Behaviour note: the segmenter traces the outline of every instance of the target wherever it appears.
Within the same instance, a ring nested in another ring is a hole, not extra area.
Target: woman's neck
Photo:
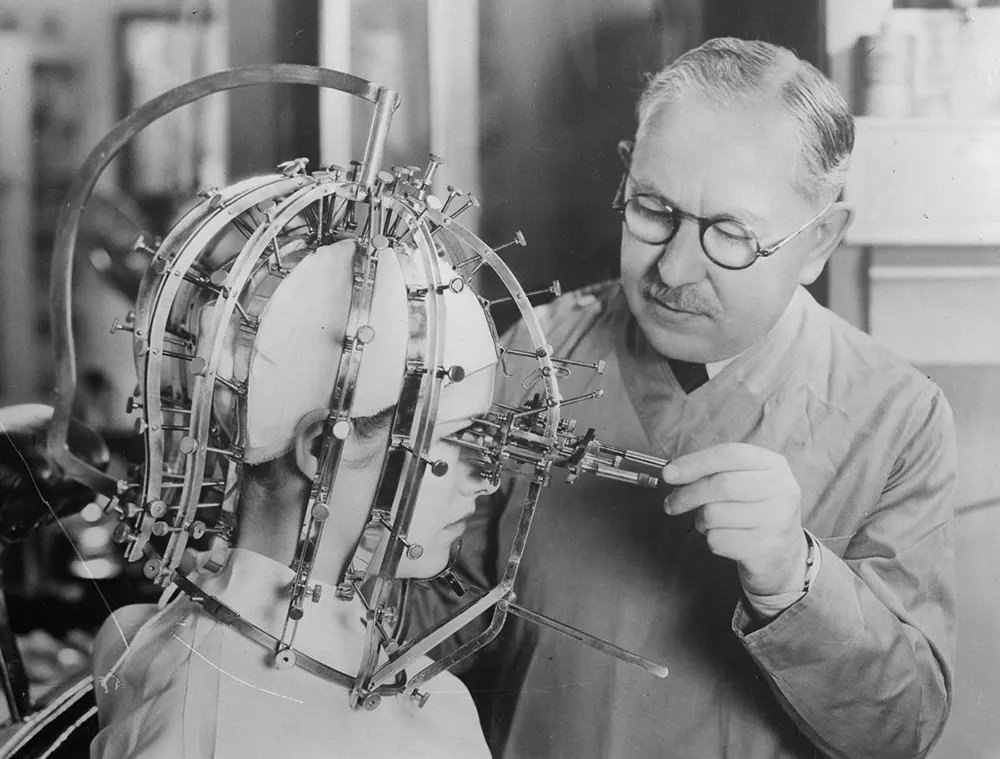
[[[302,526],[302,520],[308,501],[309,483],[302,478],[288,477],[275,487],[264,488],[249,478],[240,501],[237,546],[267,557],[287,567],[293,564]],[[354,550],[355,540],[344,538],[357,532],[352,526],[338,524],[335,509],[324,531],[313,564],[311,578],[334,586],[338,583]]]
[[[294,573],[286,564],[246,548],[237,548],[232,551],[226,567],[216,575],[200,578],[197,583],[203,591],[217,598],[245,619],[277,639],[285,629]],[[362,621],[365,611],[358,600],[345,601],[338,598],[334,586],[314,578],[312,584],[320,586],[320,593],[305,603],[303,618],[293,624],[292,647],[349,675],[355,674],[364,648],[365,630]]]

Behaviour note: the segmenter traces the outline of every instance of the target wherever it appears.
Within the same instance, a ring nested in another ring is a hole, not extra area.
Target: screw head
[[[161,562],[155,559],[151,559],[146,561],[143,567],[143,573],[146,578],[150,580],[154,579],[159,575],[161,567]]]
[[[124,543],[131,537],[129,528],[125,523],[120,523],[115,526],[112,532],[111,538],[114,543]]]
[[[323,503],[318,503],[313,506],[311,514],[313,519],[320,521],[325,521],[330,515],[330,509],[328,505]]]
[[[276,653],[274,657],[274,667],[280,670],[286,670],[291,668],[295,665],[296,659],[294,651],[288,648],[286,648]]]
[[[381,696],[377,694],[373,693],[365,697],[362,702],[363,708],[367,711],[372,711],[380,706],[381,700]]]
[[[340,440],[346,440],[350,432],[351,426],[350,421],[343,420],[335,423],[332,428],[332,433],[334,437]]]

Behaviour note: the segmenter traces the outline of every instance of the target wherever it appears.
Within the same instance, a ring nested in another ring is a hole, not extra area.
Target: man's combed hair
[[[783,107],[796,126],[801,138],[804,169],[797,188],[809,200],[815,202],[836,197],[843,186],[854,141],[854,121],[844,100],[832,82],[813,66],[786,49],[769,43],[728,38],[717,38],[709,41],[681,56],[655,75],[651,76],[639,101],[637,138],[642,138],[651,116],[661,107],[688,93],[695,93],[723,107],[743,103],[760,103],[770,97]]]

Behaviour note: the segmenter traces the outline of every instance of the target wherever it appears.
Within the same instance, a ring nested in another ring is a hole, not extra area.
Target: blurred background
[[[48,266],[56,212],[76,169],[103,134],[137,105],[177,84],[230,66],[278,62],[320,64],[355,74],[401,91],[403,103],[394,120],[388,161],[422,165],[429,150],[444,156],[437,195],[453,184],[483,199],[463,217],[486,241],[498,246],[522,230],[529,244],[506,257],[527,288],[558,278],[565,290],[617,276],[619,223],[609,205],[621,171],[615,143],[634,132],[633,107],[646,73],[709,37],[728,35],[766,39],[792,48],[833,77],[858,116],[858,144],[845,196],[858,207],[858,220],[813,292],[821,301],[895,350],[943,387],[955,411],[960,443],[958,550],[960,635],[956,708],[936,757],[1000,757],[1000,621],[998,539],[1000,535],[1000,155],[1000,9],[996,0],[616,0],[145,0],[0,0],[0,403],[49,402],[53,378],[47,309]],[[161,235],[196,191],[273,169],[280,161],[304,155],[315,168],[360,157],[365,117],[344,96],[290,86],[253,88],[209,98],[169,116],[135,142],[106,174],[84,217],[74,302],[80,382],[76,414],[106,435],[117,467],[124,470],[137,442],[123,404],[134,384],[129,340],[108,334],[113,318],[126,314],[145,259],[131,250],[138,235]],[[3,560],[11,610],[38,692],[85,663],[90,636],[111,607],[149,594],[108,544],[109,526],[100,510],[86,510],[6,551]]]

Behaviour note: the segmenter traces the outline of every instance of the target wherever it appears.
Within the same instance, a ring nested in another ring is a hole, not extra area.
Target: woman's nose
[[[460,460],[459,465],[461,469],[459,491],[464,496],[472,498],[495,493],[499,486],[499,482],[490,477],[484,477],[484,468],[481,464]]]
[[[496,492],[499,488],[499,479],[488,478],[479,474],[478,477],[479,481],[477,486],[475,495],[478,496],[490,495]]]

